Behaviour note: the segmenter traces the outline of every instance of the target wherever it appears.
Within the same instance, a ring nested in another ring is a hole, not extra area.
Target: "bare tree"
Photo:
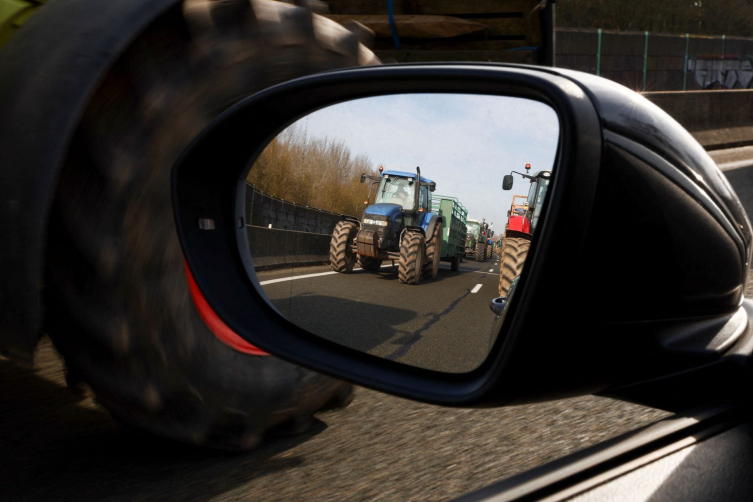
[[[376,174],[378,169],[365,154],[353,155],[344,141],[311,136],[306,129],[295,124],[285,130],[268,145],[253,165],[247,177],[248,181],[264,192],[295,203],[343,214],[360,215],[364,207],[363,203],[368,193],[368,186],[360,183],[361,173]]]

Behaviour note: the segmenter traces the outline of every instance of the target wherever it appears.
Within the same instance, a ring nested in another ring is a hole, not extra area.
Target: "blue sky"
[[[559,135],[559,123],[555,112],[545,104],[520,98],[480,95],[452,94],[401,94],[362,99],[343,103],[314,112],[298,121],[313,136],[343,140],[353,154],[364,153],[377,165],[382,165],[387,169],[415,171],[415,166],[420,166],[422,174],[437,183],[436,194],[456,196],[469,210],[469,218],[486,218],[499,235],[503,230],[513,194],[527,194],[530,183],[516,175],[513,191],[501,190],[503,176],[512,170],[523,171],[526,163],[532,164],[531,172],[552,168]]]

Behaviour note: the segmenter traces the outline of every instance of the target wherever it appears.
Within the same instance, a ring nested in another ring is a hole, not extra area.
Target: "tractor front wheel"
[[[499,295],[503,297],[507,295],[511,283],[513,279],[521,274],[527,255],[530,245],[530,241],[522,238],[504,238],[501,256],[502,261],[501,268],[499,288]]]
[[[358,255],[353,251],[352,246],[357,234],[358,229],[354,222],[346,221],[341,221],[336,226],[331,238],[330,249],[330,263],[333,270],[342,273],[352,273]]]
[[[399,281],[402,283],[416,285],[420,283],[423,267],[423,261],[425,254],[425,239],[423,235],[417,232],[405,232],[401,240],[399,264]]]

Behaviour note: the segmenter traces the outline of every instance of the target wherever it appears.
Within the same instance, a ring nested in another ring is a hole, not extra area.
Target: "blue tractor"
[[[436,278],[441,256],[443,219],[437,214],[431,212],[431,193],[435,191],[436,183],[421,176],[419,167],[416,172],[384,171],[381,166],[379,176],[362,174],[361,183],[371,182],[368,197],[364,204],[369,203],[373,189],[377,187],[373,203],[365,209],[361,219],[352,218],[339,222],[332,235],[330,249],[330,262],[334,271],[351,274],[356,263],[364,270],[379,271],[383,260],[397,261],[399,266],[398,276],[401,283],[417,285],[422,278]]]

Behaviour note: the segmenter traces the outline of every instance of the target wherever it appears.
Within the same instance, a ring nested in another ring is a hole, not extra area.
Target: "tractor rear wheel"
[[[269,429],[282,427],[301,432],[312,420],[312,415],[324,407],[349,403],[350,385],[291,364],[254,349],[222,342],[204,323],[194,303],[174,220],[171,195],[171,170],[177,158],[202,129],[234,103],[269,86],[314,72],[375,61],[353,34],[330,20],[313,16],[307,8],[269,1],[230,1],[188,0],[177,3],[141,32],[112,65],[88,103],[64,159],[48,227],[45,287],[46,330],[65,360],[71,381],[89,382],[99,402],[120,421],[179,441],[242,451],[256,446]],[[47,18],[43,8],[27,31],[21,30],[15,37],[29,36],[44,25],[54,38],[56,6],[52,4]],[[90,17],[81,20],[83,30],[100,33],[106,26],[86,26]],[[26,124],[20,130],[42,129],[50,124]],[[28,44],[46,43],[44,36],[24,40]],[[45,75],[52,82],[67,75]],[[99,3],[89,1],[95,11]]]
[[[365,270],[372,271],[379,271],[382,264],[382,260],[366,256],[362,256],[358,255],[358,263],[361,268]]]
[[[475,261],[477,262],[481,262],[485,261],[486,257],[486,245],[480,242],[476,244],[475,255]]]
[[[442,223],[440,220],[436,225],[434,235],[431,240],[426,243],[426,259],[423,265],[423,278],[430,279],[435,279],[438,273],[441,256],[442,236]]]
[[[521,274],[530,246],[530,240],[522,238],[504,238],[501,253],[501,267],[499,287],[499,295],[503,297],[507,295],[512,280]]]
[[[486,249],[486,258],[489,259],[492,257],[492,249],[493,251],[492,245],[487,244]]]
[[[416,285],[420,283],[423,269],[423,262],[425,254],[425,238],[420,232],[405,232],[401,240],[398,273],[400,283]]]
[[[336,226],[331,238],[330,247],[330,263],[333,270],[342,273],[351,273],[358,258],[357,254],[353,251],[352,246],[358,232],[358,228],[355,223],[348,221],[340,221]]]

